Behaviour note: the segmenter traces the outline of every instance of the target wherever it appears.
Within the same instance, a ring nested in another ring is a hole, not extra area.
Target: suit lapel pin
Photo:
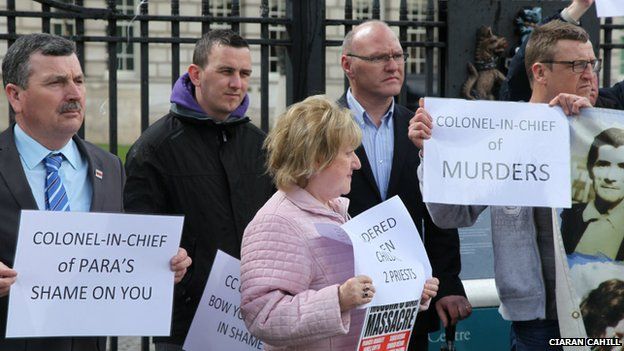
[[[95,171],[95,177],[101,180],[103,177],[103,172],[101,170],[97,169]]]

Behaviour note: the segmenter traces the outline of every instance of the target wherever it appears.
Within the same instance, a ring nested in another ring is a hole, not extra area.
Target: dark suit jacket
[[[433,222],[422,200],[417,174],[417,170],[420,160],[417,149],[407,136],[409,121],[415,113],[396,103],[393,114],[394,122],[394,151],[391,172],[387,194],[387,198],[398,195],[404,203],[421,235],[433,269],[433,275],[441,280],[437,298],[452,295],[466,295],[459,276],[461,265],[459,247],[459,240],[457,230],[444,230],[437,227]],[[354,171],[352,178],[351,191],[346,197],[350,198],[349,211],[350,215],[354,216],[382,202],[379,190],[375,181],[364,147],[360,145],[356,150],[356,154],[360,158],[362,166],[360,170]],[[439,320],[433,302],[429,310],[418,314],[415,331],[418,335],[439,329]],[[340,105],[348,107],[345,94],[337,101]]]
[[[564,209],[561,215],[562,221],[561,228],[561,232],[566,254],[570,254],[573,253],[589,224],[589,222],[583,222],[583,213],[588,203],[582,203],[580,204],[575,204],[569,209]],[[624,242],[621,242],[615,259],[619,261],[624,261]]]
[[[37,209],[37,205],[33,196],[22,166],[15,144],[12,126],[0,134],[0,261],[10,267],[13,266],[17,241],[20,213],[22,209]],[[82,155],[86,155],[89,163],[88,173],[91,181],[93,192],[91,207],[91,212],[119,212],[123,211],[122,202],[122,192],[125,176],[121,162],[117,157],[75,136],[73,139],[76,143]],[[101,337],[59,338],[30,338],[4,339],[7,319],[8,297],[0,298],[0,350],[15,351],[106,351],[106,339]],[[102,179],[95,178],[95,169],[102,171]],[[78,316],[73,316],[69,318],[81,318]]]

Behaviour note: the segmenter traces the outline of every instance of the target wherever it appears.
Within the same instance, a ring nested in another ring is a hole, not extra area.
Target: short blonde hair
[[[355,148],[361,144],[361,130],[353,119],[349,110],[341,107],[323,95],[310,96],[302,102],[291,105],[289,109],[279,117],[274,127],[269,133],[265,141],[264,146],[268,153],[267,162],[267,169],[273,178],[277,188],[283,190],[296,185],[303,188],[307,185],[309,178],[317,172],[322,170],[332,163],[342,147],[346,145]]]

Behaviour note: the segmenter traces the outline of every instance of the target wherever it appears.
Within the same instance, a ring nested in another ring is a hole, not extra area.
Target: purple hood
[[[194,95],[195,88],[190,80],[188,71],[178,78],[173,88],[170,99],[170,102],[191,111],[204,115],[206,114],[197,102]],[[244,98],[240,105],[229,116],[239,118],[245,117],[245,114],[249,106],[249,97],[246,93]]]

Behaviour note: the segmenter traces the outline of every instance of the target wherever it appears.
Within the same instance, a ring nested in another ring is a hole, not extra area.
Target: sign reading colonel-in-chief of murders
[[[72,212],[34,211],[25,211],[21,213],[18,241],[14,266],[19,275],[10,290],[6,337],[29,337],[111,335],[169,335],[170,331],[173,294],[174,274],[170,268],[170,260],[178,250],[184,217]]]
[[[433,119],[432,138],[424,143],[424,184],[423,195],[425,202],[470,205],[504,205],[558,207],[569,208],[571,204],[570,195],[570,165],[569,128],[567,118],[559,107],[550,107],[545,104],[511,102],[471,101],[455,99],[426,98],[425,107]]]

